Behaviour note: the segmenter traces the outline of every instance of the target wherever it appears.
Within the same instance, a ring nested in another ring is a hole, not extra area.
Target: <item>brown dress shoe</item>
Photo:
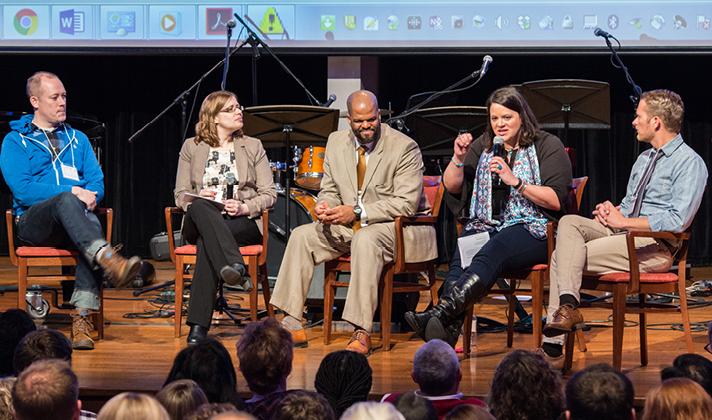
[[[140,269],[141,263],[141,259],[136,256],[126,259],[113,249],[107,246],[99,258],[97,258],[97,262],[104,272],[113,286],[117,288],[124,288],[134,280]]]
[[[555,311],[551,320],[547,320],[547,324],[543,327],[543,334],[548,337],[552,337],[568,333],[572,331],[574,326],[580,328],[584,326],[583,316],[579,310],[568,304],[564,304]]]
[[[293,342],[293,347],[298,348],[304,348],[308,347],[308,342],[305,329],[301,328],[296,330],[286,329],[290,332]]]
[[[346,350],[351,351],[362,354],[366,356],[370,355],[371,349],[371,341],[370,336],[368,332],[362,329],[356,329],[352,335],[347,345]]]
[[[554,370],[563,370],[565,361],[565,357],[563,353],[562,355],[556,357],[550,356],[541,348],[537,348],[534,353],[541,355]]]
[[[94,330],[93,324],[90,319],[90,316],[83,316],[76,314],[72,314],[72,330],[71,332],[72,348],[79,350],[90,350],[94,349],[94,340],[91,338]]]

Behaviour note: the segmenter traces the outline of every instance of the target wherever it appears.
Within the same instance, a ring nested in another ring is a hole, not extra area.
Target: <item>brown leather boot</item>
[[[117,288],[122,288],[127,286],[136,276],[140,268],[141,259],[136,256],[126,259],[108,245],[96,260],[113,286]]]
[[[94,327],[89,315],[85,316],[77,314],[72,314],[72,330],[71,332],[72,348],[79,350],[90,350],[94,349],[94,342],[92,338]]]

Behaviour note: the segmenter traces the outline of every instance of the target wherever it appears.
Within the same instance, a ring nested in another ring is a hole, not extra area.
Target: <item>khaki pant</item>
[[[284,255],[270,303],[297,319],[301,319],[307,294],[310,286],[315,266],[338,257],[346,253],[351,253],[351,276],[342,318],[355,325],[370,331],[372,327],[373,318],[378,302],[378,286],[383,266],[393,260],[393,250],[395,246],[395,231],[393,222],[366,225],[355,233],[350,227],[339,225],[326,225],[315,223],[300,226],[291,233]]]
[[[625,233],[616,234],[613,230],[602,225],[595,220],[575,215],[566,215],[559,221],[556,237],[556,248],[552,256],[550,271],[549,303],[547,310],[547,319],[553,319],[553,313],[560,307],[559,299],[562,294],[570,294],[580,301],[580,288],[583,274],[598,275],[614,272],[629,271],[629,261]],[[651,238],[636,238],[636,251],[640,265],[640,272],[664,272],[670,268],[673,258],[666,246]],[[564,335],[551,338],[544,337],[544,342],[563,344]]]

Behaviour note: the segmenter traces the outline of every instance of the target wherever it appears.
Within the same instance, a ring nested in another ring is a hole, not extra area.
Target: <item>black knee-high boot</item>
[[[434,339],[440,339],[454,346],[460,333],[464,317],[464,312],[486,294],[489,288],[477,274],[463,276],[440,300],[433,308],[421,313],[410,311],[405,313],[404,318],[419,336],[426,341]]]

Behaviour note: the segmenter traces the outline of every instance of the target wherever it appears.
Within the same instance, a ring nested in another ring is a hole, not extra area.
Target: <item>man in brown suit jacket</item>
[[[270,303],[287,313],[281,324],[291,331],[296,346],[306,346],[307,340],[301,321],[305,301],[315,266],[350,252],[352,271],[343,316],[356,329],[346,349],[364,353],[371,351],[369,333],[378,301],[378,284],[383,266],[392,261],[395,244],[394,220],[396,216],[409,216],[430,212],[422,187],[423,165],[420,149],[412,139],[380,122],[378,103],[374,94],[368,91],[358,91],[351,94],[347,100],[348,118],[351,129],[331,133],[327,144],[324,165],[324,175],[315,210],[319,220],[314,223],[300,226],[291,233]],[[427,226],[406,227],[406,261],[426,261],[437,257],[434,228]]]

